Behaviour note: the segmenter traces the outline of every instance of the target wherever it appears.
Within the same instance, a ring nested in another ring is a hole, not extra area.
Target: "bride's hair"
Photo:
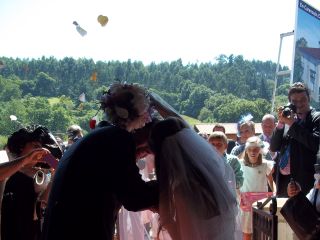
[[[180,119],[176,117],[168,117],[167,119],[160,121],[156,124],[153,127],[150,136],[149,143],[150,147],[155,154],[159,153],[161,151],[161,147],[164,140],[168,137],[173,135],[178,132],[184,128],[188,128],[188,126]]]
[[[162,145],[165,139],[175,134],[183,129],[189,127],[182,121],[178,118],[172,117],[168,117],[167,119],[160,121],[154,125],[151,131],[149,140],[149,144],[150,148],[155,155],[155,170],[157,178],[160,182],[159,186],[161,202],[162,206],[168,210],[160,213],[159,222],[158,236],[163,229],[168,230],[170,234],[173,239],[178,239],[178,233],[174,218],[175,214],[175,204],[173,198],[173,193],[171,185],[173,181],[168,173],[169,170],[164,167],[162,172],[159,170],[161,169]]]
[[[137,84],[132,84],[122,83],[116,82],[111,85],[108,91],[104,93],[100,100],[101,105],[101,109],[103,109],[109,122],[120,127],[125,128],[129,122],[133,121],[140,117],[142,111],[150,107],[150,99],[149,94],[147,90],[141,86]]]
[[[162,229],[167,229],[173,239],[185,239],[185,235],[190,235],[190,239],[199,239],[199,237],[213,232],[212,228],[214,224],[210,225],[210,230],[201,233],[200,226],[202,221],[211,222],[216,221],[224,222],[224,217],[232,213],[231,207],[236,206],[236,201],[225,181],[223,177],[224,167],[223,159],[216,154],[211,145],[203,139],[193,130],[180,119],[175,117],[170,117],[155,124],[151,131],[149,143],[151,148],[155,155],[155,166],[156,174],[159,184],[160,197],[159,204],[159,234]]]

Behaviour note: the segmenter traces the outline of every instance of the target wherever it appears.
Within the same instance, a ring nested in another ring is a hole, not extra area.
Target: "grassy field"
[[[193,128],[195,124],[198,124],[202,122],[194,118],[184,115],[182,115],[183,119],[187,121]]]
[[[61,99],[57,98],[51,97],[53,98],[48,98],[48,100],[51,106],[52,105],[53,105],[59,102],[60,100]]]

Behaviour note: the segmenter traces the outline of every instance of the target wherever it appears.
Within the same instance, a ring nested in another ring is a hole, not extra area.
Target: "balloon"
[[[81,36],[85,36],[87,33],[87,31],[80,27],[80,26],[75,20],[73,23],[76,27],[76,29]]]
[[[89,124],[90,129],[95,129],[96,125],[96,120],[94,119],[90,119]]]
[[[12,121],[16,121],[17,119],[18,118],[14,115],[10,115],[10,120]]]
[[[79,101],[81,102],[85,102],[86,101],[85,97],[85,93],[83,93],[79,95]]]
[[[92,81],[96,81],[97,79],[97,72],[96,71],[92,73],[91,78]]]
[[[97,19],[98,21],[101,25],[101,26],[105,26],[108,22],[108,17],[103,15],[99,15]]]

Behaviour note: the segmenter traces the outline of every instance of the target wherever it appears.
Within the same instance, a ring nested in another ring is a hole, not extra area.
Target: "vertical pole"
[[[274,84],[274,88],[273,92],[272,101],[271,113],[274,113],[275,98],[277,86],[278,77],[280,62],[281,51],[282,47],[282,43],[283,37],[285,37],[290,36],[294,34],[294,31],[290,32],[280,34],[280,43],[278,55],[276,70]]]
[[[274,86],[273,94],[272,99],[272,104],[271,113],[274,113],[275,98],[277,86],[278,76],[280,62],[280,58],[282,45],[282,41],[283,37],[281,33],[280,35],[280,43],[279,47],[277,63],[275,75]]]

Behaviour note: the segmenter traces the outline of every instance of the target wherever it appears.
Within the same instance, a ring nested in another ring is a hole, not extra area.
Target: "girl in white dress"
[[[268,192],[268,182],[271,183],[271,189],[273,185],[272,174],[274,162],[266,160],[262,158],[263,154],[263,143],[259,137],[253,136],[246,141],[244,158],[240,161],[243,173],[244,181],[243,185],[240,189],[241,194],[248,196],[247,192],[253,192],[252,195],[259,193]],[[252,227],[252,211],[250,206],[250,211],[242,209],[241,214],[241,224],[243,235],[243,239],[251,239],[253,230]]]

